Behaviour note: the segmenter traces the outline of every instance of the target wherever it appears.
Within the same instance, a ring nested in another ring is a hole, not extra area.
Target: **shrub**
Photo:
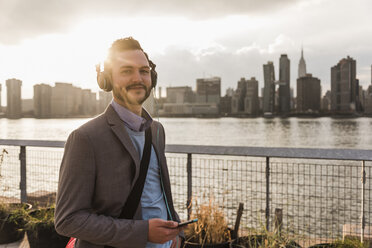
[[[220,210],[218,206],[214,204],[213,199],[211,199],[208,204],[204,204],[198,205],[198,203],[195,199],[195,213],[191,213],[191,219],[198,218],[198,222],[189,225],[185,230],[186,241],[202,244],[214,244],[226,242],[231,240],[231,234],[228,228],[225,216],[222,210]]]

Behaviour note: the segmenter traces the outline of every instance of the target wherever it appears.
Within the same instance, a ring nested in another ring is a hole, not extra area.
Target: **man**
[[[113,100],[103,114],[90,121],[71,133],[67,141],[63,158],[61,165],[55,215],[55,226],[58,233],[62,235],[77,238],[75,248],[103,248],[104,246],[119,247],[178,247],[180,242],[178,236],[181,230],[178,226],[179,218],[173,207],[169,178],[165,155],[165,141],[164,130],[161,124],[153,120],[147,112],[142,107],[142,103],[147,99],[156,83],[157,76],[154,65],[143,50],[137,41],[130,37],[115,41],[110,48],[103,73],[97,70],[97,79],[100,87],[108,91],[113,90]],[[150,160],[142,194],[138,206],[132,219],[126,219],[118,218],[140,174],[140,163],[143,153],[145,138],[145,131],[148,127],[152,132],[152,142]]]

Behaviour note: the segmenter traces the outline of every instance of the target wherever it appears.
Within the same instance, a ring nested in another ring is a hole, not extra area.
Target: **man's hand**
[[[180,231],[182,231],[182,228],[178,228],[178,223],[173,221],[168,221],[160,219],[151,219],[149,220],[149,224],[148,241],[149,241],[153,243],[158,243],[162,244],[170,240],[176,239]]]

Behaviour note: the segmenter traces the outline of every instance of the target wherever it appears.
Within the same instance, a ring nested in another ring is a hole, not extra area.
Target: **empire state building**
[[[306,65],[303,55],[303,48],[301,51],[301,57],[299,62],[298,71],[298,78],[300,78],[306,76]]]

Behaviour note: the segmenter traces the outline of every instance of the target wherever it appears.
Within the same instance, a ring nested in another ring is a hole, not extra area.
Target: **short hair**
[[[119,39],[115,41],[114,41],[108,51],[107,57],[105,63],[105,70],[107,69],[111,70],[111,64],[114,58],[115,58],[115,54],[119,52],[131,50],[141,50],[144,54],[147,60],[150,64],[150,68],[153,63],[150,60],[146,52],[145,53],[139,42],[132,37],[128,37],[126,38]]]

